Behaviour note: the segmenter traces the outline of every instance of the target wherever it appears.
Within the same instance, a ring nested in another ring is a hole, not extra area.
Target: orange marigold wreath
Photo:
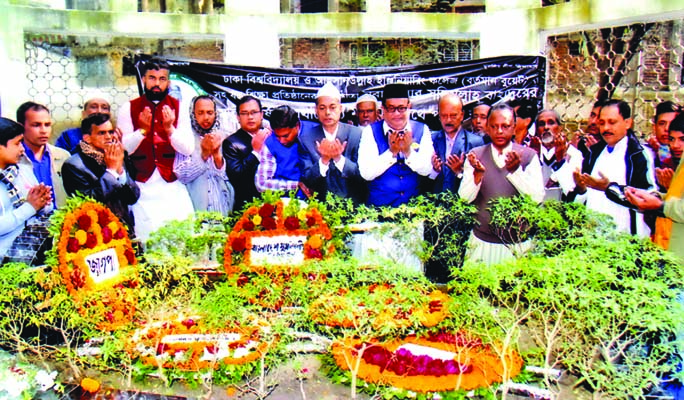
[[[263,266],[255,265],[251,262],[252,239],[258,237],[297,236],[304,236],[306,240],[303,246],[303,255],[304,260],[322,259],[334,253],[335,249],[331,242],[332,234],[319,209],[312,205],[301,209],[295,214],[285,216],[285,205],[281,199],[273,203],[266,202],[259,206],[253,206],[247,209],[228,235],[224,250],[224,265],[226,273],[235,273],[241,271],[240,264],[255,272],[264,272]]]
[[[218,329],[208,329],[203,326],[200,317],[180,317],[148,323],[133,334],[126,349],[132,356],[140,359],[144,364],[157,367],[170,368],[177,368],[182,370],[195,371],[208,368],[216,368],[221,364],[241,365],[256,361],[268,350],[270,343],[261,338],[262,327],[241,327]]]
[[[499,346],[483,344],[480,340],[463,332],[453,333],[441,332],[424,337],[418,337],[414,335],[384,343],[366,342],[356,339],[335,342],[331,350],[336,363],[341,369],[348,370],[359,361],[358,377],[367,382],[386,385],[422,393],[455,391],[459,389],[470,390],[487,387],[511,378],[520,373],[523,363],[522,359],[516,351],[502,351]],[[435,356],[412,354],[411,350],[421,347],[432,349],[440,355]]]
[[[86,202],[67,214],[64,218],[57,244],[58,269],[66,287],[82,314],[92,317],[98,329],[109,331],[114,330],[130,322],[135,311],[137,302],[137,293],[135,289],[138,285],[135,254],[127,230],[117,217],[104,205],[94,202]],[[113,252],[119,267],[119,272],[96,282],[91,275],[102,268],[95,265],[89,266],[87,261],[88,257],[105,251]]]

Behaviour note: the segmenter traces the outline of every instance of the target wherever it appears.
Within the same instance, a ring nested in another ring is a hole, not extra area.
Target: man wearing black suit
[[[260,161],[260,154],[264,141],[271,131],[267,129],[262,129],[263,115],[261,103],[257,98],[248,95],[241,98],[237,104],[237,111],[240,129],[225,139],[222,145],[222,153],[225,161],[227,174],[235,189],[235,201],[234,210],[241,210],[244,205],[260,195],[255,185],[255,174]]]
[[[317,193],[320,199],[324,199],[328,192],[344,198],[350,198],[356,203],[361,203],[365,201],[365,182],[361,177],[357,163],[361,132],[360,128],[339,122],[342,112],[341,95],[338,89],[328,82],[318,92],[316,98],[316,113],[321,125],[304,127],[299,135],[300,147],[300,157],[303,161],[302,180],[311,190]]]
[[[435,152],[432,159],[433,168],[438,174],[434,181],[433,192],[438,193],[445,191],[458,192],[461,180],[465,155],[472,149],[485,144],[483,138],[477,134],[464,129],[461,124],[463,119],[463,104],[461,99],[458,95],[449,93],[441,97],[438,106],[439,118],[443,129],[432,134],[433,145]]]

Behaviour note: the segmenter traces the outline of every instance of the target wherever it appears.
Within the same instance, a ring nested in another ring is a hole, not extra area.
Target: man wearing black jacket
[[[235,190],[235,197],[234,210],[241,210],[245,204],[260,195],[255,185],[255,174],[261,160],[259,154],[270,131],[262,128],[263,114],[261,103],[257,98],[248,95],[241,98],[237,105],[238,120],[241,128],[223,141],[222,152],[225,162],[227,175]]]
[[[126,167],[127,156],[110,119],[109,114],[96,113],[86,118],[82,122],[81,129],[83,137],[74,154],[62,165],[62,176],[65,189],[68,195],[72,196],[78,192],[105,204],[128,228],[129,234],[133,235],[134,222],[128,206],[136,203],[140,195],[140,191],[136,183],[130,176]]]
[[[625,101],[609,100],[600,109],[598,125],[603,140],[591,146],[583,162],[582,172],[577,171],[573,174],[576,185],[575,193],[579,201],[585,202],[588,208],[611,216],[618,230],[644,237],[650,235],[650,229],[644,221],[643,216],[631,209],[608,198],[606,193],[612,188],[625,185],[646,190],[655,190],[653,160],[641,145],[631,130],[632,120],[630,107]]]

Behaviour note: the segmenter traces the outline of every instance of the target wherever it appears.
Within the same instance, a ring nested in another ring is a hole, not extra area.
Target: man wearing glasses
[[[260,100],[252,96],[248,95],[241,98],[237,104],[237,111],[240,129],[225,139],[222,145],[222,151],[226,166],[226,171],[230,181],[235,189],[235,197],[234,210],[241,210],[244,204],[250,201],[255,197],[261,196],[255,185],[255,177],[257,169],[261,161],[260,154],[265,140],[271,131],[263,128],[263,114]]]
[[[368,182],[369,197],[367,202],[371,205],[380,206],[388,205],[395,206],[406,203],[419,194],[421,176],[433,178],[437,174],[433,171],[431,159],[434,152],[430,131],[425,124],[409,120],[410,102],[406,85],[400,84],[391,84],[384,87],[382,104],[384,121],[378,121],[364,128],[360,142],[358,163],[361,176]]]

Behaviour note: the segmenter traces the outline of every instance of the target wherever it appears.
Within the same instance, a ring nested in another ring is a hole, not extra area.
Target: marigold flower
[[[88,237],[86,231],[82,230],[78,230],[75,234],[74,236],[78,242],[79,245],[84,245],[86,242]]]
[[[256,226],[260,225],[262,221],[262,217],[259,215],[257,215],[252,218],[253,225],[254,224]]]
[[[84,378],[81,382],[81,388],[85,391],[89,393],[93,393],[97,392],[100,388],[100,384],[97,380],[90,378]]]
[[[250,220],[246,220],[243,224],[243,229],[246,231],[253,231],[255,227],[255,224],[251,221]]]
[[[312,235],[307,242],[308,245],[313,249],[318,249],[322,246],[322,242],[321,237],[320,235]]]

